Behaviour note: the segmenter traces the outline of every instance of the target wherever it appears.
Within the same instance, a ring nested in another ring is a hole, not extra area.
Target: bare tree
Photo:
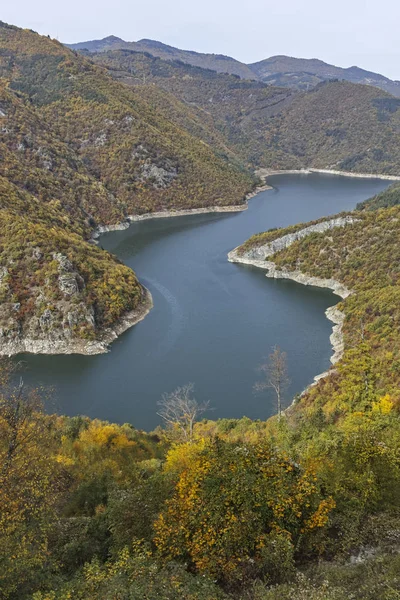
[[[279,347],[275,346],[266,363],[260,365],[259,370],[264,374],[264,379],[256,383],[253,389],[258,392],[262,391],[268,388],[272,388],[275,392],[277,400],[277,409],[278,419],[281,419],[282,407],[282,402],[284,394],[290,383],[287,371],[287,357],[285,352],[281,351]]]
[[[159,409],[158,414],[170,428],[178,428],[181,432],[184,439],[191,442],[193,436],[193,428],[194,424],[201,414],[202,414],[208,409],[209,403],[207,402],[199,404],[193,396],[194,388],[194,384],[190,383],[178,388],[172,392],[163,394],[162,400],[158,402]]]

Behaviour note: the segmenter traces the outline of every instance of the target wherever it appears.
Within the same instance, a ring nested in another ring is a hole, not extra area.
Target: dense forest
[[[399,138],[400,99],[374,87],[342,81],[324,81],[308,92],[299,93],[291,89],[274,86],[188,65],[178,61],[166,61],[148,54],[125,50],[87,54],[93,61],[106,67],[114,78],[136,89],[140,86],[151,94],[156,87],[170,93],[183,102],[205,122],[213,120],[215,128],[224,136],[227,145],[250,166],[284,169],[296,169],[310,167],[369,173],[398,174],[400,136]]]
[[[52,40],[32,32],[1,24],[0,29],[0,248],[0,350],[6,354],[26,349],[40,351],[78,351],[91,352],[104,349],[103,337],[121,326],[121,319],[126,321],[143,312],[149,303],[146,293],[131,270],[88,241],[97,226],[124,223],[129,215],[159,210],[239,204],[256,181],[205,125],[193,123],[184,106],[172,98],[170,104],[148,99],[113,80],[101,69]],[[170,120],[172,103],[182,119]],[[195,127],[204,131],[203,135],[189,133]]]
[[[151,302],[132,271],[88,241],[98,226],[127,226],[131,215],[169,210],[240,205],[258,182],[252,171],[256,168],[331,168],[364,172],[397,173],[399,161],[399,100],[376,88],[343,82],[324,83],[307,93],[270,86],[262,83],[126,49],[91,54],[74,52],[55,41],[31,31],[0,23],[0,184],[1,206],[0,337],[2,352],[12,354],[25,349],[42,352],[68,351],[103,352],[110,338],[146,313]]]
[[[344,354],[339,362],[281,415],[267,421],[194,419],[196,398],[187,398],[192,413],[175,411],[166,425],[146,434],[132,425],[51,414],[51,391],[24,387],[22,369],[3,359],[0,367],[0,598],[6,600],[176,600],[394,600],[400,598],[400,399],[399,395],[400,349],[400,228],[399,188],[397,184],[357,208],[347,225],[304,237],[270,258],[278,268],[341,281],[352,293],[338,305],[344,313]],[[399,174],[399,101],[374,88],[343,82],[324,83],[309,93],[284,90],[193,67],[120,51],[87,58],[33,32],[0,23],[0,344],[25,338],[95,343],[103,330],[143,305],[145,292],[132,271],[90,240],[97,226],[126,222],[129,215],[160,210],[240,204],[256,182],[251,169],[308,166]],[[255,236],[242,246],[243,252],[305,227],[301,224]]]

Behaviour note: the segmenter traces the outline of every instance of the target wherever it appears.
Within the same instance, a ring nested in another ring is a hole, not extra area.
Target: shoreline
[[[124,221],[113,225],[100,225],[95,228],[90,239],[96,241],[103,233],[128,229],[132,223],[148,220],[162,218],[169,218],[202,214],[223,213],[235,213],[247,210],[248,206],[246,202],[246,204],[227,206],[215,206],[207,208],[172,210],[161,211],[150,213],[145,213],[141,215],[128,215]],[[271,186],[266,186],[266,190]]]
[[[400,181],[400,176],[393,175],[364,173],[345,171],[326,169],[321,169],[310,167],[310,168],[286,170],[277,170],[264,168],[257,169],[255,172],[262,180],[266,181],[269,176],[291,174],[301,174],[306,175],[315,173],[357,178],[374,179],[379,179],[391,181]]]
[[[90,341],[81,339],[70,340],[62,339],[49,339],[45,340],[25,338],[21,340],[14,340],[2,345],[0,342],[0,356],[4,356],[9,357],[24,353],[50,355],[60,355],[77,354],[89,356],[93,355],[106,353],[110,351],[109,345],[129,328],[135,325],[144,319],[153,307],[153,299],[150,291],[142,285],[143,294],[142,299],[142,303],[135,309],[122,316],[112,327],[108,327],[102,330],[97,340]]]
[[[95,228],[91,236],[91,240],[96,240],[104,233],[128,229],[131,224],[137,222],[153,219],[164,218],[169,218],[202,214],[234,213],[241,212],[248,209],[248,201],[263,191],[273,189],[268,183],[258,186],[246,194],[243,204],[234,205],[216,206],[188,209],[172,209],[163,211],[151,212],[138,215],[133,214],[126,217],[125,221],[112,225],[100,225]]]
[[[339,296],[344,299],[350,295],[352,291],[347,289],[343,284],[332,279],[324,279],[308,276],[300,272],[281,271],[277,270],[275,263],[271,261],[260,261],[249,259],[245,259],[235,254],[235,249],[228,254],[228,258],[229,262],[251,266],[262,269],[267,271],[266,277],[277,279],[287,279],[303,285],[305,285],[330,289],[332,293]],[[338,308],[338,303],[326,309],[325,314],[326,318],[333,323],[332,332],[329,339],[332,347],[332,353],[330,360],[332,366],[338,362],[343,356],[344,348],[343,326],[345,318],[345,313]],[[327,370],[322,373],[315,375],[313,382],[308,385],[300,394],[301,397],[312,387],[318,384],[320,380],[330,375],[331,370]],[[291,406],[295,401],[294,399]]]
[[[56,340],[46,339],[38,340],[26,338],[21,340],[14,340],[0,345],[0,356],[12,356],[23,353],[42,354],[74,354],[91,355],[109,352],[109,345],[125,331],[145,318],[153,306],[151,293],[143,286],[146,296],[144,302],[139,309],[126,314],[113,326],[101,331],[99,337],[96,341],[72,340]],[[98,244],[97,239],[104,233],[115,231],[121,231],[127,229],[132,223],[157,218],[168,218],[201,214],[224,213],[235,213],[247,210],[249,200],[261,192],[274,188],[266,182],[269,176],[284,174],[305,174],[318,173],[361,178],[374,178],[395,181],[400,181],[400,176],[395,176],[379,174],[365,174],[314,168],[286,170],[277,170],[261,168],[254,172],[264,183],[247,193],[242,204],[223,206],[214,206],[190,209],[168,210],[127,216],[124,221],[114,224],[97,226],[93,231],[89,241]],[[248,263],[265,269],[265,260],[263,265],[254,262]],[[246,262],[241,259],[230,262]],[[339,293],[332,288],[333,293]],[[321,287],[330,287],[325,284]],[[318,285],[317,283],[305,285]]]
[[[289,234],[276,239],[262,246],[249,251],[242,255],[238,255],[239,246],[228,253],[228,261],[234,263],[256,267],[264,270],[266,277],[276,279],[287,279],[305,285],[329,289],[343,300],[354,292],[335,279],[325,279],[307,275],[299,271],[290,271],[283,269],[278,269],[275,263],[266,259],[281,249],[290,246],[294,241],[311,233],[324,224],[319,224],[299,231],[294,234]],[[333,324],[330,339],[333,352],[330,358],[332,366],[342,358],[344,350],[343,326],[346,314],[337,307],[340,302],[327,308],[325,315]],[[312,387],[318,384],[320,380],[328,376],[332,372],[330,369],[322,373],[315,375],[313,382],[306,387],[299,396],[303,396]],[[333,220],[325,222],[325,232],[328,228],[350,225],[352,221]]]
[[[202,214],[241,212],[248,209],[248,201],[263,191],[274,189],[267,182],[268,177],[276,175],[297,174],[308,175],[313,173],[328,174],[338,176],[373,179],[379,179],[391,181],[400,181],[400,175],[396,176],[381,174],[372,174],[356,173],[345,171],[311,168],[282,170],[265,168],[262,167],[254,171],[255,175],[259,177],[265,183],[247,193],[242,204],[234,205],[216,206],[188,209],[173,209],[161,211],[145,213],[139,215],[133,214],[126,217],[124,221],[114,224],[97,226],[93,231],[90,240],[95,242],[104,233],[128,229],[132,223],[153,219],[162,218],[169,218]]]

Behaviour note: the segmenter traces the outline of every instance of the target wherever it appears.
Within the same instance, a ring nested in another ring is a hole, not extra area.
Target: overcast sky
[[[395,79],[400,79],[400,45],[399,41],[400,5],[399,0],[337,0],[328,3],[322,0],[98,0],[1,0],[0,20],[23,27],[27,27],[65,42],[75,42],[101,38],[113,34],[128,41],[150,38],[181,48],[230,55],[244,62],[254,62],[273,55],[280,54],[309,58],[317,57],[342,67],[355,65],[378,72]]]

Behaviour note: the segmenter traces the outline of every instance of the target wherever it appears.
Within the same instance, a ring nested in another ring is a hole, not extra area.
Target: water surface
[[[24,378],[29,382],[54,387],[57,411],[68,415],[83,414],[116,422],[129,422],[138,428],[151,429],[158,424],[157,403],[163,392],[170,392],[180,385],[193,381],[199,401],[209,400],[213,410],[206,415],[210,418],[236,418],[244,416],[264,419],[275,411],[273,396],[268,390],[261,395],[254,395],[252,389],[259,376],[256,367],[276,344],[287,352],[291,383],[286,402],[312,381],[314,376],[329,367],[331,324],[324,315],[325,309],[339,300],[328,290],[307,287],[293,282],[267,279],[261,270],[227,262],[227,253],[255,233],[328,215],[354,208],[357,203],[377,193],[389,185],[386,181],[314,174],[273,176],[269,180],[274,189],[262,192],[250,201],[248,210],[240,213],[198,215],[146,221],[133,224],[128,230],[102,235],[100,244],[134,269],[153,295],[154,308],[144,320],[123,334],[111,347],[111,353],[95,356],[43,356],[23,355],[28,370]]]

